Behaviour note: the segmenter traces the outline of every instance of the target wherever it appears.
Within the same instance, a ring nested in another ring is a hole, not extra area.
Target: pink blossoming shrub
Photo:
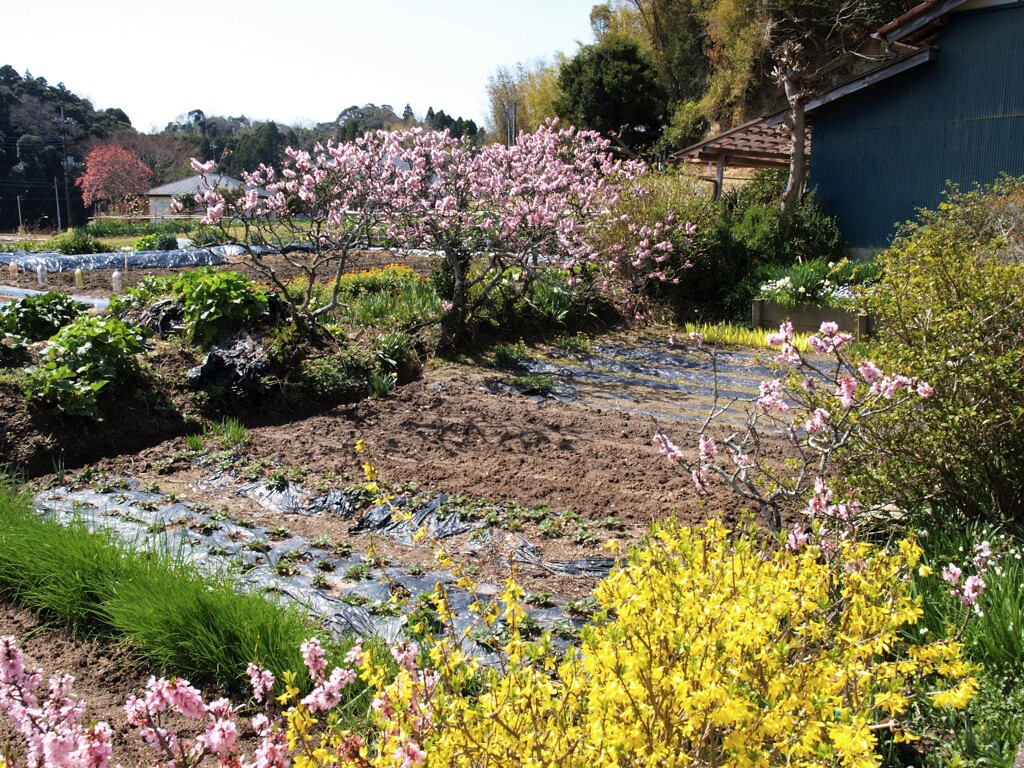
[[[849,448],[870,439],[873,420],[890,413],[920,413],[935,392],[926,380],[901,374],[888,374],[872,361],[851,359],[848,348],[854,339],[831,322],[824,322],[808,343],[817,356],[805,357],[795,346],[793,325],[785,321],[776,332],[767,333],[767,342],[774,350],[775,377],[760,382],[758,395],[747,409],[747,427],[738,430],[715,427],[715,418],[729,406],[715,399],[709,417],[698,432],[696,450],[684,451],[659,431],[654,438],[655,444],[668,459],[688,472],[698,493],[705,493],[712,478],[722,482],[758,509],[773,532],[781,530],[784,511],[803,514],[808,518],[789,533],[788,547],[797,552],[807,541],[807,531],[818,523],[838,534],[852,535],[862,508],[861,501],[848,492],[843,499],[836,494],[837,466]],[[794,466],[781,468],[766,454],[763,436],[769,432],[785,436],[797,457]]]

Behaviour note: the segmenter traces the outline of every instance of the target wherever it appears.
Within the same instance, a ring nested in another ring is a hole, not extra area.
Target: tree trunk
[[[790,132],[790,148],[791,152],[789,173],[780,211],[780,224],[783,229],[787,226],[790,216],[800,202],[806,179],[806,155],[805,146],[806,126],[805,97],[795,78],[787,77],[784,81],[789,110],[785,120]]]
[[[440,352],[447,354],[455,352],[464,330],[464,320],[463,316],[465,311],[468,260],[464,261],[459,253],[446,251],[445,256],[446,261],[452,272],[453,283],[451,301],[451,307],[442,314],[438,346]]]

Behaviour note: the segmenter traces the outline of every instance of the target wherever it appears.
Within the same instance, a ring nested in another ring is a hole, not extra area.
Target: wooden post
[[[857,314],[856,340],[860,341],[866,340],[870,335],[871,331],[870,324],[870,316],[867,314]]]
[[[764,321],[765,299],[754,299],[752,303],[752,313],[751,318],[753,329],[761,329],[765,328]]]

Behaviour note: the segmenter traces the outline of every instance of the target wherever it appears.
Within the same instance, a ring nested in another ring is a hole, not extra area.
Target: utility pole
[[[517,102],[512,102],[510,105],[506,103],[504,113],[507,132],[507,146],[511,146],[515,143],[517,135]]]
[[[19,234],[23,234],[24,230],[23,226],[21,205],[20,204],[20,200],[22,195],[16,195],[17,203],[18,214],[19,224]]]
[[[54,187],[57,221],[57,233],[62,232],[62,225],[60,207],[60,202],[57,177],[54,177]]]
[[[66,139],[65,126],[66,122],[63,103],[61,104],[60,113],[60,121],[62,148],[62,163],[64,170],[65,213],[66,219],[70,226],[70,205],[69,198],[68,157],[66,145]]]

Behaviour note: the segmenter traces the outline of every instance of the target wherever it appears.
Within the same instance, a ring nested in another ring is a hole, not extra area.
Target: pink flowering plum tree
[[[338,280],[357,252],[376,236],[400,250],[427,249],[440,253],[450,278],[442,299],[440,347],[455,347],[474,308],[486,302],[496,287],[519,289],[526,296],[534,282],[552,270],[560,270],[570,288],[634,294],[652,281],[679,279],[666,271],[665,262],[673,246],[666,234],[673,221],[628,223],[624,237],[607,246],[599,236],[615,203],[625,194],[642,194],[643,165],[614,160],[608,142],[596,134],[548,123],[510,147],[494,144],[480,150],[446,132],[431,132],[416,128],[392,133],[374,132],[348,144],[319,146],[311,153],[288,149],[288,160],[280,171],[264,166],[243,176],[248,186],[242,195],[232,197],[211,186],[198,196],[206,211],[205,224],[218,227],[224,240],[244,246],[258,269],[282,292],[296,316],[310,322],[338,305]],[[309,278],[302,294],[282,283],[264,256],[271,251],[280,251]],[[315,303],[314,281],[331,277],[335,288],[330,302]],[[194,163],[199,172],[210,173],[212,165]]]
[[[201,223],[217,230],[219,241],[243,247],[258,272],[274,286],[289,306],[294,322],[312,329],[320,316],[332,312],[339,304],[340,275],[352,267],[355,256],[383,224],[384,206],[394,184],[393,143],[389,134],[376,133],[346,144],[316,145],[311,153],[287,148],[287,159],[279,170],[266,165],[242,174],[245,186],[241,194],[230,194],[211,182],[195,197],[206,213]],[[290,283],[282,279],[267,256],[278,253],[306,279]],[[193,167],[206,178],[215,165],[193,161]],[[330,285],[330,294],[325,301],[317,283]]]
[[[903,408],[924,407],[934,390],[922,379],[883,372],[874,362],[850,358],[848,347],[853,338],[831,322],[823,323],[819,332],[808,339],[814,356],[803,355],[795,345],[792,323],[785,322],[778,331],[768,334],[767,342],[778,350],[774,358],[775,377],[761,382],[757,399],[748,404],[745,426],[712,435],[714,422],[736,401],[725,402],[716,390],[709,415],[697,430],[696,452],[684,451],[659,429],[653,442],[666,457],[686,471],[700,494],[716,478],[758,509],[773,532],[781,530],[784,509],[798,509],[802,502],[808,525],[797,524],[789,536],[789,545],[795,549],[807,542],[809,529],[819,524],[842,536],[852,534],[862,507],[856,498],[841,498],[833,487],[837,461],[846,447],[870,441],[872,418]],[[764,438],[771,433],[783,437],[793,448],[796,463],[781,463],[771,457]],[[697,333],[693,335],[699,347],[703,341]]]
[[[602,248],[601,229],[607,226],[611,209],[623,194],[641,194],[642,187],[634,182],[645,172],[642,164],[622,162],[613,158],[608,142],[595,133],[560,127],[551,121],[532,133],[521,133],[514,146],[491,144],[479,151],[445,133],[410,131],[397,137],[400,148],[396,164],[400,187],[390,203],[389,234],[401,245],[439,250],[451,279],[448,295],[442,297],[441,347],[453,347],[473,309],[486,301],[495,287],[513,287],[528,297],[533,284],[555,270],[566,274],[570,289],[636,292],[649,281],[675,279],[662,266],[673,246],[664,233],[673,222],[635,223],[628,231],[628,239]]]

